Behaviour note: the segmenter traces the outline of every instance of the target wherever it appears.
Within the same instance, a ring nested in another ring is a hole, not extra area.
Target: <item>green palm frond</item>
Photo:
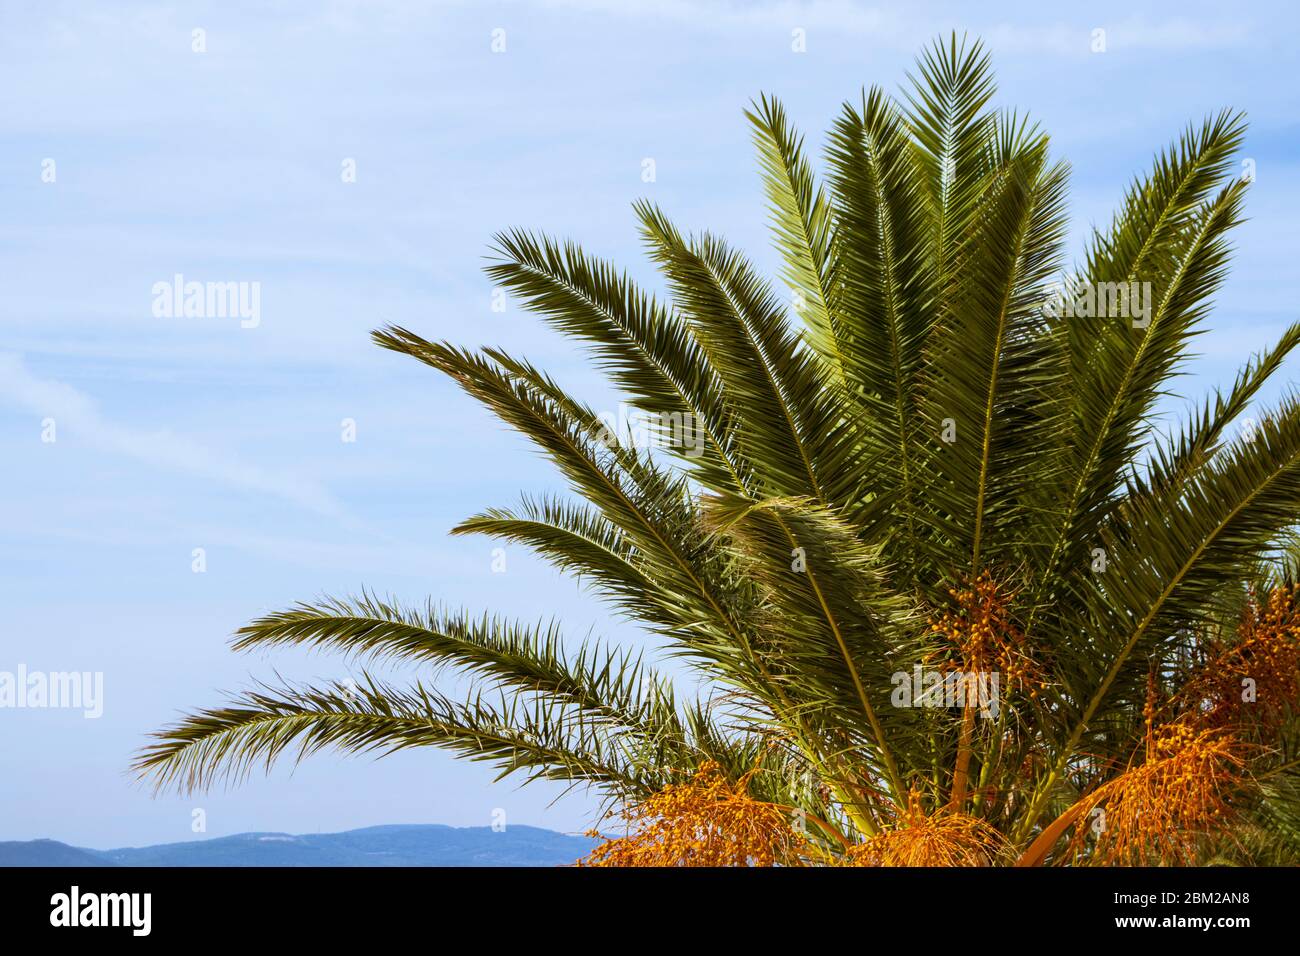
[[[562,332],[591,344],[604,368],[633,405],[661,420],[674,415],[686,415],[706,433],[709,442],[702,455],[690,459],[703,481],[742,484],[748,471],[734,446],[734,428],[715,373],[685,324],[607,263],[587,257],[576,246],[518,231],[497,236],[496,261],[486,268],[487,275],[515,293]]]
[[[1061,487],[1053,492],[1054,512],[1033,554],[1038,576],[1033,598],[1040,602],[1070,586],[1108,513],[1125,467],[1137,455],[1150,427],[1150,415],[1168,376],[1175,370],[1225,271],[1227,250],[1225,235],[1238,222],[1244,182],[1229,183],[1232,157],[1245,129],[1240,116],[1224,112],[1198,129],[1190,128],[1176,145],[1160,155],[1151,174],[1133,185],[1109,232],[1095,236],[1079,280],[1088,288],[1143,289],[1148,282],[1153,313],[1145,318],[1093,316],[1055,323],[1054,333],[1062,342],[1070,367],[1069,403],[1072,426],[1060,469]]]
[[[488,681],[494,688],[542,694],[629,729],[670,738],[684,737],[671,684],[630,652],[584,643],[568,653],[556,624],[527,626],[484,615],[480,617],[428,607],[420,611],[403,608],[368,594],[353,600],[328,600],[315,604],[303,604],[256,619],[236,632],[235,650],[297,646],[338,650],[354,656],[442,667],[454,664],[462,672]]]
[[[918,59],[917,74],[910,77],[905,116],[916,150],[916,158],[930,209],[929,222],[937,311],[946,313],[949,294],[960,276],[959,259],[960,237],[968,234],[983,196],[989,139],[996,114],[986,108],[995,90],[988,54],[978,42],[968,45],[953,34],[946,43],[940,39]]]
[[[847,102],[832,130],[827,152],[832,203],[838,222],[836,253],[841,263],[844,332],[837,344],[873,461],[871,493],[897,518],[897,529],[886,529],[899,543],[893,556],[901,560],[913,556],[918,546],[917,497],[921,480],[917,415],[920,371],[925,338],[935,320],[933,263],[927,252],[925,189],[902,113],[878,88],[863,96],[860,109]]]
[[[526,359],[499,348],[465,349],[392,326],[374,333],[377,344],[433,367],[533,445],[569,486],[469,517],[453,530],[521,544],[582,582],[654,641],[637,652],[598,639],[567,643],[554,623],[532,625],[372,597],[301,604],[256,619],[235,636],[238,649],[316,648],[416,670],[416,683],[260,687],[162,730],[134,766],[162,787],[199,788],[329,747],[356,754],[434,745],[533,778],[593,786],[606,801],[639,801],[707,765],[750,787],[752,796],[817,816],[829,853],[902,824],[914,810],[970,814],[1001,834],[1010,860],[1106,863],[1096,840],[1063,840],[1083,800],[1150,758],[1160,721],[1204,717],[1203,700],[1183,700],[1213,654],[1242,640],[1267,594],[1284,597],[1300,575],[1300,398],[1288,392],[1249,429],[1231,432],[1295,357],[1300,322],[1170,426],[1159,413],[1224,280],[1249,188],[1233,171],[1245,121],[1229,111],[1188,127],[1125,194],[1110,225],[1091,236],[1080,264],[1065,269],[1067,168],[1035,123],[990,106],[995,86],[985,48],[952,35],[924,51],[899,101],[875,87],[845,105],[830,129],[820,170],[778,99],[761,94],[747,110],[786,296],[739,250],[711,233],[683,234],[654,203],[635,204],[642,237],[668,291],[660,298],[574,243],[519,229],[498,234],[486,274],[562,334],[586,345],[614,388],[646,418],[657,447],[646,448]],[[1296,861],[1300,742],[1293,712],[1265,721],[1244,710],[1220,729],[1242,745],[1242,770],[1197,852],[1204,862]],[[966,678],[1006,677],[992,710],[949,698],[911,700],[913,680]],[[467,699],[450,699],[432,685],[448,670],[468,679]],[[1272,620],[1278,655],[1300,629]]]
[[[1144,493],[1167,493],[1175,486],[1192,477],[1222,447],[1221,441],[1229,426],[1245,413],[1260,390],[1281,368],[1288,356],[1300,343],[1300,321],[1289,326],[1277,343],[1266,351],[1252,358],[1240,371],[1233,385],[1226,394],[1215,390],[1177,437],[1166,443],[1158,443],[1153,452],[1153,462],[1147,470],[1152,487],[1148,490],[1128,483],[1126,497],[1135,497]]]
[[[776,99],[762,96],[746,114],[753,126],[776,242],[783,255],[784,279],[797,294],[798,310],[816,347],[842,379],[845,368],[836,348],[839,337],[844,334],[838,300],[841,280],[837,274],[834,215],[825,190],[816,181],[811,164],[804,154],[802,137],[792,129],[782,105]]]
[[[1047,140],[1022,121],[1009,117],[1000,122],[976,222],[960,247],[962,278],[952,296],[951,316],[931,335],[928,362],[946,371],[927,393],[925,401],[933,453],[927,457],[938,480],[926,485],[926,495],[941,505],[933,512],[941,521],[934,534],[940,547],[969,553],[969,570],[1018,559],[1016,548],[1034,486],[1043,480],[1042,452],[1061,422],[1042,412],[1043,398],[1063,383],[1042,353],[1043,304],[1048,296],[1048,282],[1057,270],[1064,231],[1065,166],[1047,164]]]
[[[855,472],[853,422],[837,390],[828,386],[824,367],[814,354],[802,348],[780,301],[744,257],[707,233],[697,240],[685,239],[657,208],[642,202],[637,208],[647,244],[672,285],[677,303],[719,377],[722,390],[740,423],[735,437],[767,495],[806,495],[821,501],[841,500],[854,490],[849,482],[831,483],[833,479]]]
[[[501,777],[520,771],[528,778],[605,786],[627,794],[649,794],[671,780],[672,756],[640,738],[610,733],[607,724],[560,706],[548,698],[503,697],[495,704],[478,697],[461,704],[419,684],[403,690],[363,674],[360,680],[319,686],[260,687],[242,694],[225,707],[201,711],[154,735],[156,742],[142,751],[134,764],[135,771],[152,776],[158,786],[186,793],[241,781],[256,769],[269,770],[279,758],[291,755],[296,762],[329,747],[345,753],[385,755],[411,747],[434,746],[498,766]]]

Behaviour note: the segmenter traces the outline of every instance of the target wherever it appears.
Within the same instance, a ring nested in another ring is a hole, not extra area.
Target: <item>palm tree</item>
[[[874,88],[846,104],[830,132],[820,178],[779,102],[764,95],[749,110],[788,299],[718,236],[684,234],[651,202],[635,205],[646,247],[672,293],[660,299],[574,244],[518,230],[499,235],[487,274],[561,332],[584,342],[654,435],[653,448],[617,432],[528,361],[492,347],[474,353],[389,326],[374,341],[438,369],[538,446],[577,493],[481,512],[453,530],[521,543],[580,578],[684,660],[703,690],[688,700],[638,652],[595,641],[567,644],[556,629],[429,607],[409,609],[373,595],[294,606],[241,628],[236,649],[302,645],[470,674],[478,686],[468,701],[446,697],[427,681],[397,688],[366,673],[351,684],[264,686],[159,732],[134,765],[160,787],[203,788],[291,753],[442,747],[526,776],[588,786],[653,829],[671,817],[663,795],[696,794],[686,832],[730,839],[718,810],[784,815],[778,862],[1049,862],[1294,860],[1300,851],[1299,603],[1290,535],[1300,502],[1300,403],[1289,393],[1247,430],[1233,427],[1300,340],[1299,323],[1166,435],[1156,413],[1228,267],[1230,229],[1241,220],[1247,185],[1234,169],[1244,118],[1226,111],[1188,128],[1129,189],[1108,228],[1095,231],[1080,265],[1064,267],[1067,167],[1049,156],[1047,136],[1024,118],[989,108],[994,88],[986,52],[953,36],[925,51],[900,100]],[[670,846],[637,828],[604,857],[637,862],[636,846]],[[738,862],[767,859],[746,843]]]

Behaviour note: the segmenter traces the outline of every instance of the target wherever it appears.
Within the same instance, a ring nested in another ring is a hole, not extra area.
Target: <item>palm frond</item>
[[[161,787],[197,789],[329,747],[355,754],[434,745],[524,776],[595,787],[606,799],[649,807],[686,791],[700,769],[717,789],[816,822],[815,856],[846,861],[1017,859],[1025,865],[1180,859],[1234,863],[1296,861],[1300,752],[1300,593],[1300,396],[1288,393],[1250,429],[1230,434],[1300,346],[1300,322],[1168,431],[1157,415],[1225,276],[1247,189],[1232,169],[1245,121],[1228,111],[1188,128],[1129,189],[1109,226],[1093,235],[1078,266],[1062,271],[1067,170],[1036,125],[990,107],[994,85],[985,48],[952,34],[924,51],[898,102],[875,87],[845,105],[831,129],[820,173],[780,101],[761,94],[747,113],[788,299],[738,250],[711,233],[683,234],[655,204],[636,204],[642,236],[669,289],[660,299],[575,244],[520,230],[498,234],[486,274],[562,334],[588,346],[613,387],[641,412],[657,447],[647,448],[529,361],[498,347],[471,351],[390,326],[374,340],[443,373],[550,461],[569,488],[475,514],[453,529],[520,543],[588,586],[652,638],[644,653],[593,639],[570,644],[551,623],[528,624],[371,596],[300,604],[256,619],[235,635],[238,649],[318,648],[409,667],[427,682],[450,670],[470,688],[458,701],[425,683],[260,687],[159,731],[134,766]],[[876,853],[948,831],[980,835],[976,855]],[[683,696],[651,657],[683,661],[699,695]],[[1119,817],[1110,836],[1089,835],[1082,815],[1108,806]]]
[[[369,594],[350,600],[326,600],[313,604],[303,603],[256,619],[236,632],[236,650],[298,646],[332,649],[366,659],[391,659],[422,665],[453,666],[460,672],[486,679],[495,688],[542,694],[639,733],[674,739],[685,738],[670,682],[646,666],[640,656],[587,642],[568,652],[555,624],[528,626],[485,615],[478,617],[428,606],[422,610],[407,609]]]
[[[658,769],[665,765],[654,752],[641,753],[628,749],[628,738],[609,735],[606,727],[542,699],[513,698],[492,705],[480,698],[461,704],[419,684],[403,690],[363,674],[360,681],[314,686],[260,687],[238,696],[225,707],[200,711],[153,735],[157,741],[141,751],[132,769],[153,780],[157,788],[187,793],[240,782],[256,769],[269,770],[281,757],[290,756],[297,762],[329,747],[344,753],[385,755],[412,747],[431,746],[447,749],[471,759],[495,763],[502,777],[520,771],[529,779],[546,779],[604,787],[621,796],[646,795],[668,782]]]

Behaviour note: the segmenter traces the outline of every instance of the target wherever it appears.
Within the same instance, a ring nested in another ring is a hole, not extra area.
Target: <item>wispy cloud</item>
[[[165,430],[146,430],[118,423],[105,417],[92,397],[65,382],[38,376],[28,369],[21,355],[0,352],[0,399],[41,417],[52,419],[60,441],[64,436],[104,451],[171,471],[188,474],[236,488],[270,495],[323,515],[340,518],[344,511],[338,501],[316,481],[249,463],[211,449],[191,439]]]
[[[864,4],[847,0],[763,0],[759,2],[700,0],[546,0],[546,6],[602,15],[674,20],[695,29],[722,31],[749,29],[828,29],[837,32],[864,36],[909,53],[944,29],[944,19],[916,5],[897,7]],[[1221,49],[1241,46],[1250,36],[1250,24],[1240,17],[1199,20],[1178,16],[1158,18],[1128,17],[1118,21],[1095,13],[1054,24],[1016,23],[1000,11],[996,23],[982,19],[978,11],[961,11],[964,26],[985,39],[991,47],[1004,53],[1088,55],[1092,29],[1106,29],[1109,47],[1177,51]]]

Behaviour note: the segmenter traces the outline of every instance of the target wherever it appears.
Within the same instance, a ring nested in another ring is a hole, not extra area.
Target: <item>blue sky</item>
[[[493,784],[491,769],[422,750],[375,761],[321,756],[224,793],[154,799],[124,768],[148,731],[255,678],[342,676],[339,661],[305,654],[233,655],[229,634],[252,616],[305,598],[369,589],[531,618],[557,615],[572,635],[638,636],[523,550],[508,549],[506,574],[491,573],[493,541],[447,537],[460,517],[559,485],[531,450],[426,368],[369,345],[369,330],[389,321],[468,345],[492,342],[529,357],[604,408],[613,402],[575,350],[510,301],[497,313],[480,264],[493,231],[523,225],[573,237],[645,276],[629,204],[642,195],[655,199],[684,226],[724,233],[772,271],[762,198],[742,109],[760,90],[778,94],[816,147],[841,102],[869,83],[896,89],[919,47],[953,27],[983,37],[993,52],[1002,103],[1026,109],[1052,133],[1056,153],[1072,161],[1075,249],[1091,223],[1107,221],[1128,180],[1188,122],[1226,105],[1247,110],[1253,123],[1244,151],[1258,171],[1234,268],[1179,392],[1192,396],[1222,381],[1296,316],[1295,225],[1300,216],[1294,7],[1284,3],[901,4],[572,0],[524,3],[69,3],[14,0],[0,10],[0,670],[103,672],[103,717],[62,709],[0,708],[0,840],[49,836],[90,846],[190,840],[193,808],[206,811],[207,837],[246,830],[317,831],[405,821],[487,826],[500,808],[509,822],[584,830],[595,801],[545,785]],[[154,316],[152,286],[177,274],[199,281],[259,283],[261,322]],[[192,573],[193,549],[205,549],[207,572]],[[1106,52],[1089,52],[1096,28],[1106,30]],[[341,441],[342,420],[356,421],[356,442]],[[806,53],[791,51],[793,30],[806,31]],[[642,182],[644,159],[654,159],[656,181]],[[52,417],[57,441],[40,440]]]

